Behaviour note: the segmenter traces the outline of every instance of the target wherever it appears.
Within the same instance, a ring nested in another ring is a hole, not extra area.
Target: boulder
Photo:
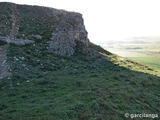
[[[17,45],[24,45],[34,43],[34,41],[33,40],[23,39],[11,39],[8,37],[0,37],[0,41],[4,42],[9,44],[10,43]]]

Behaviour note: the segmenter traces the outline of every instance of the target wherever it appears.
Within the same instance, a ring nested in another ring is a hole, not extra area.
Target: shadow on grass
[[[73,119],[86,120],[90,120],[94,119],[99,120],[114,119],[121,120],[125,120],[124,113],[135,114],[139,114],[143,113],[150,114],[156,114],[160,113],[160,105],[159,100],[160,96],[159,91],[160,81],[160,77],[151,74],[157,73],[155,71],[147,67],[131,61],[125,60],[120,60],[119,57],[115,56],[99,47],[95,46],[94,48],[98,54],[94,56],[88,56],[78,53],[69,58],[58,57],[50,54],[45,54],[46,51],[36,54],[36,50],[30,47],[32,46],[22,47],[11,46],[12,48],[12,54],[8,53],[11,67],[13,71],[13,76],[10,81],[6,80],[0,82],[0,95],[1,99],[0,106],[0,119],[6,120],[10,119],[25,120],[39,119],[40,120],[46,119],[59,120],[69,120]],[[12,80],[13,88],[9,88]],[[22,55],[26,59],[21,59]],[[15,56],[19,60],[15,61]]]

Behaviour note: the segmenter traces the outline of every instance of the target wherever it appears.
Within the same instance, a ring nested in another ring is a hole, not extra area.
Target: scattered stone
[[[0,79],[4,79],[3,78],[11,76],[11,73],[9,71],[10,68],[8,64],[7,63],[7,53],[6,53],[8,46],[6,45],[2,47],[0,47]]]
[[[25,45],[34,43],[36,41],[25,39],[11,39],[8,37],[0,37],[0,41],[7,43],[11,43],[17,45]]]
[[[21,60],[25,60],[25,58],[24,57],[20,57]]]
[[[28,80],[25,82],[29,83],[31,81]]]
[[[17,62],[19,59],[15,56],[14,57],[14,58]]]
[[[26,65],[24,64],[21,65],[24,67],[26,67]]]
[[[40,35],[33,35],[33,37],[35,37],[37,39],[41,40],[42,38],[42,36]]]
[[[19,84],[21,83],[17,83],[17,86],[21,85]]]

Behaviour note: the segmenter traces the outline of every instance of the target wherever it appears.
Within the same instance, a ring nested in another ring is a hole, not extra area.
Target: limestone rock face
[[[15,57],[17,56],[22,57],[26,56],[30,60],[34,60],[30,62],[34,64],[39,65],[35,59],[43,59],[42,55],[43,56],[48,54],[52,56],[56,55],[68,57],[73,55],[77,52],[87,53],[94,50],[90,50],[91,43],[90,43],[88,38],[88,34],[85,28],[83,19],[81,14],[74,12],[70,12],[63,10],[39,6],[19,5],[11,3],[0,2],[0,41],[0,79],[2,79],[10,76],[12,72],[16,69],[21,69],[26,61],[16,61],[16,64],[22,66],[17,68],[12,64],[14,60],[13,53]],[[44,68],[43,63],[39,68]],[[41,58],[35,58],[35,56],[39,57]],[[20,72],[23,70],[19,70]]]
[[[89,41],[87,37],[87,32],[84,25],[82,15],[78,13],[70,13],[66,14],[62,13],[63,15],[63,23],[67,23],[68,20],[74,25],[70,27],[66,29],[67,28],[56,28],[57,31],[53,31],[52,36],[50,39],[49,44],[49,50],[54,53],[61,56],[69,56],[73,55],[77,48],[77,44],[81,43],[84,47],[88,47],[89,43]]]
[[[9,21],[8,26],[8,32],[4,32],[3,29],[2,30],[0,26],[0,41],[2,41],[8,43],[12,43],[17,45],[21,45],[32,44],[35,42],[42,42],[46,41],[48,44],[48,50],[53,53],[62,56],[70,56],[74,54],[77,48],[78,44],[81,44],[84,48],[89,46],[89,41],[87,37],[87,32],[85,28],[82,16],[80,13],[73,12],[69,12],[64,10],[58,10],[53,8],[49,8],[40,6],[19,5],[11,3],[0,3],[0,5],[5,6],[6,4],[6,7],[1,7],[0,10],[5,12],[8,8],[11,12],[7,14],[4,12],[3,16],[5,16],[5,18],[10,18],[6,20]],[[1,22],[0,25],[1,27]]]

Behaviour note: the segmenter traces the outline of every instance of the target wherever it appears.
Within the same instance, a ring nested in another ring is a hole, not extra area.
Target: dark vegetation
[[[1,107],[0,116],[1,119],[19,120],[24,119],[41,119],[63,120],[76,119],[85,120],[100,119],[104,120],[108,119],[121,120],[125,119],[124,113],[160,113],[159,94],[159,80],[158,73],[147,67],[128,60],[121,60],[116,56],[102,50],[104,56],[100,56],[91,57],[78,53],[68,58],[55,56],[46,52],[40,44],[36,45],[38,50],[31,45],[22,47],[11,45],[8,54],[9,60],[13,74],[12,79],[4,81],[0,83],[0,92],[1,98],[0,109]],[[137,72],[136,70],[140,71],[142,72]]]

